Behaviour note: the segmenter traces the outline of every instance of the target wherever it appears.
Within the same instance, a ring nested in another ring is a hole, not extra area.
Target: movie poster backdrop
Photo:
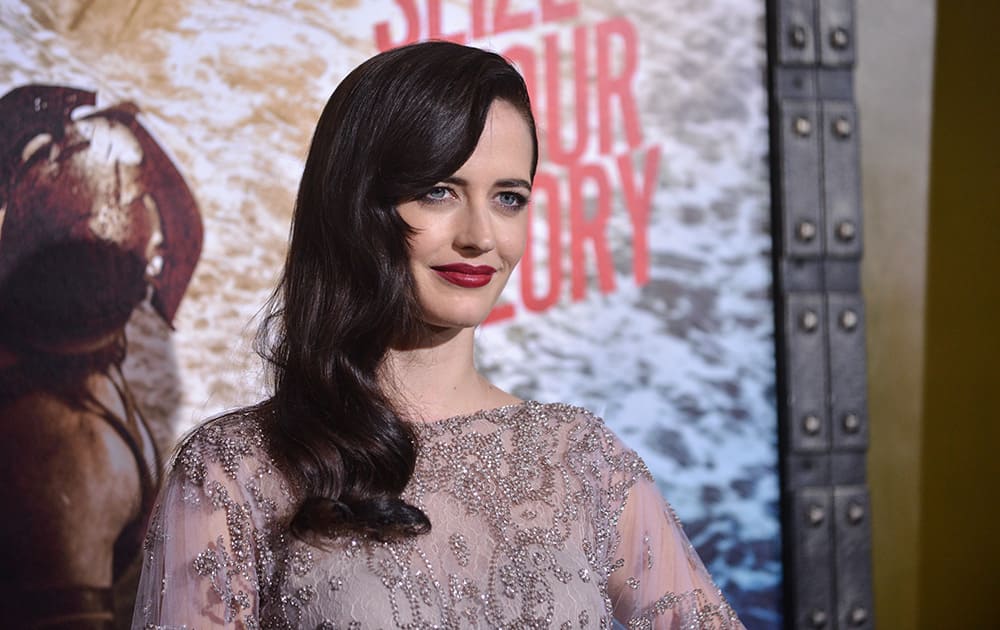
[[[719,584],[749,628],[779,628],[781,579],[770,252],[764,3],[754,0],[426,0],[253,2],[189,0],[18,2],[0,4],[0,187],[0,423],[17,438],[6,448],[3,485],[26,491],[47,465],[40,443],[60,434],[77,450],[96,447],[72,436],[83,425],[119,436],[118,450],[102,445],[92,457],[95,480],[124,475],[112,503],[145,505],[164,461],[179,438],[203,418],[259,400],[266,392],[260,362],[251,349],[258,311],[270,293],[283,260],[293,198],[313,126],[330,92],[350,69],[378,51],[422,39],[446,39],[496,50],[520,67],[532,95],[543,153],[532,195],[529,246],[498,307],[476,334],[479,365],[498,385],[523,398],[575,403],[592,409],[643,456]],[[31,518],[45,519],[47,509],[26,509],[20,526],[3,529],[3,547],[21,547]],[[133,568],[116,567],[112,578],[126,584]],[[118,588],[119,612],[129,606],[127,584]],[[60,501],[54,491],[36,495],[39,503]],[[87,402],[85,409],[65,403],[66,396]],[[135,556],[115,549],[118,565]],[[29,549],[3,557],[22,562]],[[133,467],[123,474],[117,456]]]

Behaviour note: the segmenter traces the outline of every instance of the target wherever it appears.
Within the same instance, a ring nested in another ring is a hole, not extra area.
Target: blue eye
[[[523,195],[509,191],[502,192],[497,195],[497,200],[501,206],[514,209],[521,208],[527,204],[527,198]]]
[[[431,188],[431,189],[423,195],[423,199],[433,202],[443,201],[447,199],[451,192],[448,188],[441,186]]]

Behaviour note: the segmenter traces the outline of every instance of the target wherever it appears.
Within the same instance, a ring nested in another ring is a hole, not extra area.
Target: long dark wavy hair
[[[529,124],[535,149],[531,172],[533,177],[538,154],[535,127],[525,83],[511,64],[497,54],[446,42],[424,42],[384,52],[366,61],[347,76],[331,96],[317,124],[296,200],[289,248],[281,280],[269,302],[256,347],[269,366],[274,389],[272,397],[263,403],[269,411],[268,436],[273,456],[302,492],[302,499],[289,525],[293,535],[315,542],[348,533],[362,533],[384,541],[428,532],[431,522],[421,510],[399,499],[415,468],[416,436],[394,407],[380,379],[380,369],[391,346],[415,338],[419,331],[419,311],[408,263],[409,226],[400,218],[395,205],[417,198],[460,168],[476,148],[491,104],[498,99],[512,104]]]

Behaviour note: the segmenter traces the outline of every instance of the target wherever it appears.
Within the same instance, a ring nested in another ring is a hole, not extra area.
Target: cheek
[[[441,246],[441,237],[440,230],[436,230],[433,224],[422,224],[416,223],[411,223],[413,231],[408,240],[408,248],[411,261],[415,261],[423,259],[435,253]]]
[[[522,257],[526,248],[528,235],[528,217],[526,212],[517,218],[519,219],[506,226],[502,243],[503,247],[502,256],[512,264],[516,264]]]

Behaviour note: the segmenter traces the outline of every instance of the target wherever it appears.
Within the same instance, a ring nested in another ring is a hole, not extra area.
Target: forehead
[[[471,156],[455,174],[466,176],[480,175],[481,177],[516,178],[529,180],[534,148],[530,128],[523,116],[514,106],[504,101],[497,100],[491,106],[477,145]]]

